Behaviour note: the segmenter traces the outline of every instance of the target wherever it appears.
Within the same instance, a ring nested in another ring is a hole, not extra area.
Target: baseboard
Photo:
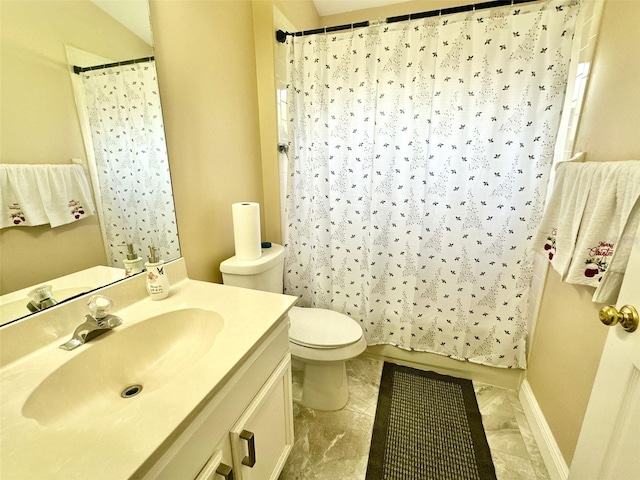
[[[539,449],[548,471],[551,480],[567,480],[569,472],[568,467],[545,418],[538,404],[534,394],[526,378],[522,384],[519,391],[519,397],[523,410],[536,441]]]
[[[518,391],[524,375],[524,370],[492,367],[469,362],[465,362],[429,352],[409,351],[390,345],[370,345],[362,355],[377,360],[386,361],[419,369],[429,370],[443,374],[509,389]]]

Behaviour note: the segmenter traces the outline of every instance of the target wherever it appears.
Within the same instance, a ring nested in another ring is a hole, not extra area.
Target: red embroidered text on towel
[[[593,301],[604,302],[615,302],[627,263],[631,244],[636,232],[639,220],[637,201],[640,197],[640,162],[636,161],[614,162],[567,163],[558,165],[558,180],[536,238],[534,249],[547,256],[554,268],[566,282],[597,287]]]

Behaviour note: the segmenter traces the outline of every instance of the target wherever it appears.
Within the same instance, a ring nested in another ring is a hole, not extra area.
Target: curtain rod
[[[535,2],[540,0],[494,0],[481,3],[464,5],[398,16],[388,17],[380,23],[393,23],[410,20],[451,14],[469,11],[472,11]],[[363,21],[355,23],[328,27],[296,32],[287,32],[280,30],[276,30],[276,40],[281,43],[285,42],[287,36],[303,36],[326,33],[363,27],[376,24],[376,22]]]
[[[147,62],[154,60],[154,55],[150,57],[144,57],[136,59],[117,62],[100,65],[85,67],[73,66],[74,73],[79,74],[83,72],[102,69],[118,66]]]

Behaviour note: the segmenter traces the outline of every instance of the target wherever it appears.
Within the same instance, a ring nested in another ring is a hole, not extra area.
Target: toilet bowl
[[[294,364],[302,369],[302,387],[300,392],[294,395],[296,401],[310,408],[322,410],[337,410],[343,408],[348,400],[348,387],[345,361],[360,355],[367,347],[361,327],[351,318],[341,313],[321,308],[292,307],[289,313],[290,324],[289,344]],[[222,262],[220,266],[224,284],[279,293],[283,292],[284,247],[272,243],[271,248],[263,249],[261,258],[254,260],[239,260],[233,257]]]
[[[343,408],[348,400],[348,386],[346,372],[346,361],[359,355],[366,349],[366,343],[361,328],[357,323],[345,315],[331,310],[316,308],[293,307],[289,313],[291,325],[289,336],[289,345],[293,359],[300,362],[304,370],[301,395],[296,399],[306,407],[322,410],[337,410]]]

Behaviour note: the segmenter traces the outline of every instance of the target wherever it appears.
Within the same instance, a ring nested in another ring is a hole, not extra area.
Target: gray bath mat
[[[496,476],[475,395],[471,381],[405,367],[389,363],[384,363],[366,476],[366,480],[495,480]]]

